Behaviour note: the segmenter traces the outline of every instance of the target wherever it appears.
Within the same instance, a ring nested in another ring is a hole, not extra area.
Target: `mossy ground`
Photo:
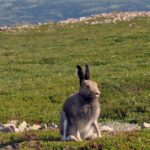
[[[131,149],[138,150],[147,150],[150,148],[149,143],[150,135],[150,131],[146,130],[141,130],[143,131],[130,132],[126,133],[108,134],[104,133],[102,138],[94,140],[79,142],[62,142],[60,141],[60,137],[57,131],[43,131],[29,132],[18,134],[2,134],[2,138],[0,138],[0,148],[2,148],[6,145],[10,145],[15,146],[17,143],[17,147],[22,150],[35,149],[43,149],[47,150],[52,149],[83,149],[87,150],[94,149],[101,150],[99,149],[106,150],[112,149],[125,150]]]
[[[59,119],[59,113],[64,102],[67,96],[74,92],[78,91],[79,84],[75,74],[75,68],[77,64],[85,65],[87,62],[91,68],[91,75],[93,80],[97,81],[101,91],[101,96],[100,100],[101,108],[101,117],[100,121],[111,120],[115,120],[141,123],[145,121],[148,122],[150,119],[150,96],[149,92],[150,86],[150,33],[150,18],[137,18],[128,22],[121,22],[114,24],[86,25],[82,23],[62,25],[58,24],[43,25],[34,29],[28,29],[22,32],[17,31],[13,33],[9,32],[0,32],[0,122],[5,123],[9,120],[14,119],[21,121],[25,120],[30,123],[53,122],[58,123]],[[124,140],[127,138],[128,134],[120,134],[119,136],[102,138],[100,141],[104,142],[104,149],[107,149],[107,145],[114,146],[115,141],[125,144]],[[61,146],[65,143],[57,142],[43,142],[42,143],[45,147],[54,146]],[[148,133],[140,131],[142,132],[132,133],[144,139],[148,136]],[[5,138],[5,134],[1,136]],[[133,141],[137,139],[133,137]],[[131,141],[131,145],[135,145]]]

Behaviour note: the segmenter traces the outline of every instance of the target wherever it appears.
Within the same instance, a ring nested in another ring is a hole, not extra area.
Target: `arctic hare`
[[[85,74],[83,71],[80,65],[77,65],[77,72],[79,79],[80,83],[80,87],[79,92],[69,96],[64,104],[63,108],[61,112],[60,121],[60,126],[61,140],[66,141],[68,140],[81,141],[84,139],[93,139],[97,137],[101,137],[101,132],[100,134],[98,123],[97,121],[100,114],[100,108],[98,99],[100,95],[100,92],[98,88],[97,83],[91,80],[90,79],[90,74],[89,67],[86,63],[85,70]]]

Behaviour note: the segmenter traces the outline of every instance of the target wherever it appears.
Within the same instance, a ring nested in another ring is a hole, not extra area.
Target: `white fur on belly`
[[[84,139],[90,136],[91,134],[92,136],[93,131],[93,127],[91,123],[86,124],[82,124],[82,122],[79,126],[79,131],[82,139]]]

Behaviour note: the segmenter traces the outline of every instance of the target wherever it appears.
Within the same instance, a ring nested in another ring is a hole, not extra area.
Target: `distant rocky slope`
[[[150,9],[150,1],[148,0],[93,0],[95,1],[89,0],[0,0],[0,26],[9,25],[13,25],[17,23],[25,24],[28,23],[32,24],[36,24],[39,22],[45,22],[54,21],[52,22],[63,20],[70,18],[79,18],[83,16],[89,16],[93,14],[97,14],[105,12],[106,13],[115,12],[115,11],[119,12],[124,11],[122,12],[131,11],[149,11]]]
[[[150,11],[135,11],[131,12],[119,12],[107,13],[97,14],[87,17],[80,17],[79,19],[75,18],[71,18],[66,20],[59,21],[56,23],[61,24],[68,24],[79,23],[79,22],[91,25],[101,24],[116,23],[120,21],[129,21],[137,17],[150,17]],[[20,30],[31,28],[35,28],[42,25],[48,24],[52,24],[52,22],[42,23],[39,22],[37,25],[28,24],[20,25],[15,25],[11,27],[6,26],[2,26],[0,27],[0,31],[9,31]]]
[[[61,21],[59,22],[62,23],[73,23],[85,21],[85,23],[89,24],[87,23],[90,23],[87,21],[91,21],[92,26],[93,25],[96,24],[111,23],[115,23],[119,21],[128,21],[136,17],[150,17],[150,11],[144,11],[140,12],[135,11],[131,12],[124,12],[108,13],[97,14],[87,17],[82,17],[78,19],[75,19],[73,18]]]

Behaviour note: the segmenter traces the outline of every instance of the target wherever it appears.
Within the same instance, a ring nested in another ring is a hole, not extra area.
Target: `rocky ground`
[[[7,124],[4,124],[0,123],[0,132],[21,132],[33,130],[47,130],[59,128],[58,127],[56,124],[52,123],[45,124],[47,123],[39,124],[35,124],[31,125],[29,124],[25,121],[24,121],[20,123],[19,124],[18,120],[11,120],[10,122],[9,120]]]
[[[19,124],[18,120],[11,120],[10,122],[9,120],[7,124],[0,124],[0,132],[4,132],[8,133],[13,132],[11,133],[18,132],[23,133],[28,135],[29,133],[28,131],[38,130],[42,130],[57,131],[59,130],[58,125],[54,124],[55,123],[50,123],[36,124],[30,125],[25,121],[24,121],[20,123]],[[145,122],[140,126],[137,124],[132,124],[120,122],[102,122],[104,123],[99,123],[99,127],[102,133],[113,134],[117,134],[121,132],[127,132],[140,130],[144,128],[146,128],[150,129],[150,124]],[[1,148],[4,150],[10,150],[19,149],[19,143],[14,142],[14,143],[4,145],[3,144]]]
[[[45,130],[58,129],[58,125],[54,123],[49,123],[35,124],[31,125],[29,124],[25,121],[24,121],[20,123],[19,124],[18,120],[11,120],[10,122],[9,120],[7,124],[4,124],[0,123],[0,132],[23,132],[33,130]],[[99,123],[99,127],[102,132],[110,132],[114,133],[127,131],[131,131],[138,130],[144,128],[150,128],[150,124],[144,122],[141,126],[137,124],[133,124],[120,122],[102,122],[104,123]]]

